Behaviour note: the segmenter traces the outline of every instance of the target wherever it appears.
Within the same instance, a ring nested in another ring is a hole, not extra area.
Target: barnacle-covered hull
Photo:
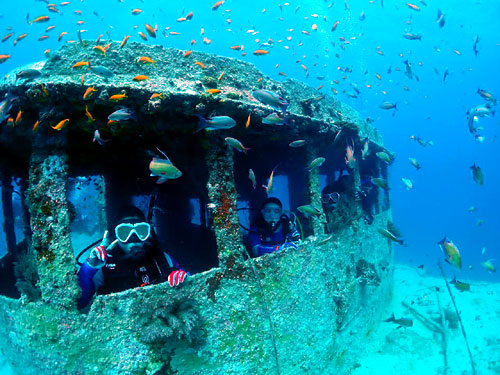
[[[88,45],[67,45],[43,66],[41,78],[16,87],[9,77],[0,90],[17,95],[24,110],[26,125],[2,130],[0,137],[4,154],[10,156],[16,168],[2,165],[10,174],[27,178],[26,199],[32,233],[28,247],[36,283],[27,283],[19,300],[0,296],[0,346],[18,373],[30,374],[347,374],[355,365],[355,359],[378,322],[391,295],[392,284],[392,246],[376,231],[391,219],[387,196],[370,225],[363,219],[360,206],[355,204],[343,215],[345,226],[336,225],[334,233],[325,233],[325,213],[310,219],[309,235],[298,249],[291,249],[254,259],[246,258],[236,207],[240,191],[237,186],[239,155],[235,156],[216,132],[193,140],[196,127],[193,113],[216,111],[244,124],[250,112],[257,125],[232,129],[231,135],[241,140],[261,137],[286,144],[298,138],[312,140],[299,159],[306,166],[325,146],[344,138],[357,147],[368,137],[374,150],[383,150],[380,136],[352,110],[330,97],[317,99],[317,92],[297,81],[275,82],[264,76],[251,65],[237,60],[194,52],[188,61],[180,51],[131,43],[122,52],[114,42],[106,55],[93,63],[107,66],[116,74],[106,79],[86,71],[75,73],[70,67],[76,61],[85,60],[92,47]],[[140,168],[148,156],[133,155],[126,158],[139,134],[144,149],[165,140],[181,165],[191,165],[193,180],[202,180],[211,212],[218,255],[218,266],[191,276],[179,288],[171,288],[165,283],[97,297],[87,313],[75,309],[79,292],[70,237],[66,182],[68,175],[85,172],[106,175],[117,161],[126,163],[128,168]],[[108,101],[109,95],[125,90],[140,119],[137,123],[112,125],[104,131],[117,141],[105,151],[95,151],[91,141],[94,130],[103,126],[113,107]],[[256,87],[277,91],[291,99],[289,116],[296,126],[280,129],[261,125],[259,120],[269,114],[269,109],[251,99],[251,89]],[[320,208],[319,171],[308,171],[304,184],[308,202]],[[132,61],[139,55],[147,55],[157,62],[146,83],[134,83],[131,78],[145,70]],[[101,94],[90,103],[81,100],[87,85],[93,85]],[[71,125],[60,133],[49,127],[64,116],[71,119]],[[220,97],[206,96],[205,90],[215,86],[227,94]],[[89,123],[84,112],[85,105],[90,106],[97,122]],[[353,184],[359,183],[359,171],[352,170]],[[41,128],[34,133],[31,126],[39,118]],[[202,70],[192,62],[204,61],[207,70]],[[162,99],[149,99],[156,92],[162,92]],[[216,80],[222,70],[227,81]],[[113,161],[111,153],[118,153],[121,157]],[[387,173],[384,166],[378,166],[381,174]]]

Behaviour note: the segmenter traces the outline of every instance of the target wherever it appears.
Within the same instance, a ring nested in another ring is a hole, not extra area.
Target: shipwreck
[[[22,108],[22,117],[17,121],[6,121],[0,128],[0,161],[6,256],[2,259],[4,270],[0,300],[0,349],[18,374],[149,374],[226,374],[349,374],[392,296],[392,244],[378,232],[392,220],[388,189],[377,188],[372,222],[364,221],[363,206],[348,194],[333,214],[322,211],[321,188],[332,181],[334,172],[346,170],[346,144],[353,148],[355,163],[348,169],[350,194],[359,186],[362,173],[387,180],[387,165],[374,155],[385,150],[379,133],[353,109],[334,98],[291,78],[281,82],[270,79],[248,62],[214,55],[135,43],[122,47],[113,41],[104,56],[93,53],[94,42],[86,41],[66,45],[45,61],[28,66],[42,74],[29,79],[16,79],[15,70],[0,84],[0,97],[14,97],[11,114]],[[92,239],[99,240],[113,211],[123,202],[149,202],[154,193],[153,220],[163,244],[193,273],[180,287],[170,288],[167,282],[96,297],[88,310],[78,311],[77,256],[84,246],[76,242],[74,222],[86,222],[92,225]],[[274,168],[280,187],[289,197],[285,204],[291,211],[302,205],[313,205],[319,213],[308,218],[297,214],[302,225],[302,244],[297,248],[250,259],[241,223],[265,196],[265,189],[253,189],[247,177],[251,167],[260,184]],[[276,126],[261,123],[274,110],[252,98],[252,90],[267,89],[288,99],[288,125]],[[149,175],[148,164],[158,149],[164,151],[184,175],[160,185]],[[197,115],[229,115],[238,123],[233,129],[197,132]],[[84,216],[71,198],[92,187],[88,198],[92,215]],[[122,106],[134,112],[135,120],[108,123],[108,115]],[[251,149],[246,156],[229,147],[224,137],[236,138]],[[89,66],[73,67],[79,61],[108,69],[106,74]],[[104,146],[92,141],[96,130],[108,141]],[[306,168],[318,156],[326,159],[319,168]],[[304,147],[291,148],[288,143],[305,139]],[[137,62],[138,56],[149,56],[155,64]],[[109,100],[114,94],[125,94],[119,103]],[[59,130],[53,128],[66,118],[70,121]],[[371,152],[360,155],[366,142]],[[88,87],[95,91],[84,99]],[[147,76],[141,81],[132,79],[139,75]]]

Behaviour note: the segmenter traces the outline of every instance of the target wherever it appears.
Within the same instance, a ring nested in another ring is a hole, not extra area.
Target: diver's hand
[[[106,261],[106,250],[104,246],[100,245],[96,247],[95,247],[91,250],[90,255],[87,260],[88,263],[91,267],[96,268],[101,268],[105,265]]]
[[[367,192],[361,189],[359,189],[354,192],[354,197],[356,201],[358,201],[362,200],[367,197]]]
[[[185,271],[181,270],[176,270],[178,271],[173,271],[169,274],[168,278],[169,284],[171,287],[176,286],[183,282],[187,274]]]
[[[117,241],[117,240],[112,242],[109,236],[109,232],[106,230],[104,233],[103,238],[100,245],[92,249],[89,257],[87,260],[90,266],[97,268],[101,268],[105,265],[107,256],[106,252],[113,248]]]
[[[279,251],[290,248],[297,249],[297,245],[295,243],[291,242],[285,242],[278,248],[278,252]]]

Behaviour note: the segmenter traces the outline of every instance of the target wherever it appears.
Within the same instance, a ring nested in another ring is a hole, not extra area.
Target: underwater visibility
[[[235,0],[176,2],[152,0],[63,1],[27,0],[19,4],[4,1],[0,6],[0,328],[0,375],[213,375],[293,375],[500,374],[500,249],[498,244],[500,163],[497,141],[500,131],[497,102],[500,80],[495,69],[500,57],[500,3],[485,1],[316,0],[239,2]]]

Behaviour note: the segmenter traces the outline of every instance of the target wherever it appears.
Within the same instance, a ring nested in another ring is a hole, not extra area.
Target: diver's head
[[[332,210],[336,207],[340,200],[341,196],[340,192],[336,191],[337,189],[336,190],[334,186],[328,186],[323,189],[321,196],[322,204],[324,209],[328,210]]]
[[[116,237],[118,247],[121,251],[121,257],[123,258],[130,259],[139,258],[145,255],[148,246],[151,240],[151,233],[152,229],[150,225],[146,220],[143,212],[135,206],[129,205],[131,206],[126,206],[121,209],[114,226],[113,231]]]
[[[282,213],[282,202],[277,198],[272,197],[265,199],[262,205],[261,212],[263,218],[266,223],[270,225],[271,229],[274,230],[279,223]]]

